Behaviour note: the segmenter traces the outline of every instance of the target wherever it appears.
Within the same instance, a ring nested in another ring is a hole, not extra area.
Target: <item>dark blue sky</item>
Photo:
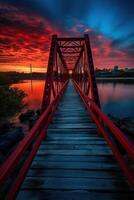
[[[134,60],[133,61],[134,53],[134,0],[68,0],[0,0],[1,22],[3,28],[8,26],[13,29],[16,28],[21,30],[22,26],[26,34],[29,32],[31,35],[31,30],[36,32],[40,35],[41,33],[45,35],[49,34],[50,35],[55,32],[61,35],[81,35],[86,32],[89,33],[93,44],[94,52],[94,56],[102,56],[103,52],[107,53],[104,55],[107,65],[109,57],[109,63],[121,64],[121,59],[118,63],[118,59],[120,56],[120,59],[124,58],[124,65],[132,65]],[[100,51],[100,55],[95,51],[95,48],[99,48]],[[34,21],[35,18],[40,20],[35,20],[35,24]],[[112,58],[115,62],[111,62]],[[30,20],[34,17],[33,21]]]

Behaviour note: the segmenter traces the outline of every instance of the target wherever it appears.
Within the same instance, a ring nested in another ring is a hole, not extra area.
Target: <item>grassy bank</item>
[[[4,86],[0,88],[0,120],[7,119],[5,118],[11,117],[21,110],[25,105],[24,106],[23,99],[26,95],[22,90],[14,89],[7,86]]]
[[[14,83],[19,82],[19,77],[15,76],[12,76],[11,74],[0,72],[0,85],[8,85]]]

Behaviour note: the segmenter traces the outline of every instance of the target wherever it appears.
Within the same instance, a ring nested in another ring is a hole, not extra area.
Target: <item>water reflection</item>
[[[108,113],[118,117],[127,117],[134,116],[134,103],[133,105],[134,99],[134,84],[130,84],[114,83],[98,83],[98,87],[100,99],[103,111],[106,113]]]
[[[42,80],[28,80],[30,81],[25,81],[21,83],[13,84],[12,83],[11,87],[20,89],[24,91],[27,95],[24,99],[24,103],[26,103],[27,104],[29,109],[39,109],[41,106],[43,94],[44,86],[45,82]]]
[[[110,83],[98,83],[98,87],[100,99],[103,111],[106,113],[109,113],[115,116],[120,117],[125,117],[134,116],[134,103],[133,105],[134,99],[134,84],[111,83]],[[27,95],[27,96],[24,100],[25,103],[28,104],[28,108],[31,109],[37,109],[41,107],[41,104],[43,95],[44,85],[44,81],[42,80],[34,80],[32,81],[28,80],[30,81],[25,81],[22,83],[12,84],[11,88],[12,87],[16,87],[23,90]]]

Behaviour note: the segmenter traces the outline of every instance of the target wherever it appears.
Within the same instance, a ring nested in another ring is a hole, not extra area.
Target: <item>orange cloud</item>
[[[101,68],[107,67],[110,68],[114,65],[118,65],[123,67],[126,66],[132,66],[134,61],[133,55],[129,54],[130,53],[116,48],[112,44],[112,40],[108,39],[101,34],[90,28],[82,24],[78,24],[70,29],[65,33],[54,26],[50,22],[39,16],[35,15],[32,16],[21,12],[13,7],[9,12],[4,12],[0,18],[1,23],[0,42],[1,47],[0,50],[0,71],[21,71],[28,72],[28,68],[31,63],[33,67],[33,71],[45,71],[47,67],[48,58],[50,45],[51,41],[51,35],[55,34],[67,36],[74,35],[78,36],[81,32],[83,34],[88,32],[90,36],[93,55],[95,66]]]

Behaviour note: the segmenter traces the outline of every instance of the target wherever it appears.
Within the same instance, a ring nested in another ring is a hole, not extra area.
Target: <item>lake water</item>
[[[102,107],[102,109],[106,114],[110,114],[116,117],[122,117],[120,118],[127,117],[134,117],[134,84],[118,83],[98,83],[98,87],[99,95]]]
[[[44,81],[42,80],[33,80],[32,82],[29,80],[24,81],[19,83],[16,83],[11,85],[12,88],[17,88],[23,90],[27,95],[24,99],[24,103],[28,105],[26,106],[30,109],[40,109],[42,101],[44,88]]]
[[[110,114],[117,117],[134,117],[134,84],[112,83],[98,83],[99,96],[100,98],[102,109],[106,114]],[[24,101],[28,106],[29,109],[40,109],[42,100],[44,88],[44,81],[42,80],[33,80],[32,82],[30,81],[25,81],[21,83],[13,84],[10,86],[14,88],[15,87],[24,91],[27,95],[27,97],[25,97]]]

